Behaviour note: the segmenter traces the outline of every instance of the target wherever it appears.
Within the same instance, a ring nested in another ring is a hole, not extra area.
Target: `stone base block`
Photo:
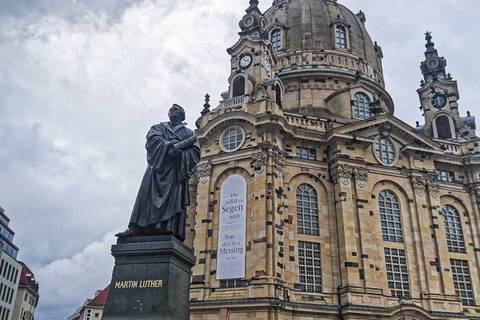
[[[112,245],[112,254],[115,259],[115,263],[107,301],[105,307],[103,319],[109,320],[153,319],[158,320],[189,320],[189,288],[191,273],[191,269],[195,262],[195,258],[191,250],[173,236],[146,236],[144,237],[134,237],[118,241],[116,245]]]

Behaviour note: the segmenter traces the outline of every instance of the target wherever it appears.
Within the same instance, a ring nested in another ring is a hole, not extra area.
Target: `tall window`
[[[322,288],[321,256],[320,255],[320,245],[317,243],[299,241],[298,246],[299,270],[299,277],[300,289],[305,292],[321,292]]]
[[[276,84],[275,89],[276,103],[277,101],[278,106],[282,107],[282,90],[279,84]]]
[[[392,192],[388,190],[385,190],[379,193],[379,207],[381,222],[382,232],[384,241],[399,242],[403,242],[403,233],[402,229],[400,208],[399,201],[396,195]]]
[[[345,26],[341,25],[337,25],[335,26],[336,46],[338,48],[347,48],[347,30]]]
[[[461,224],[461,220],[459,212],[453,207],[448,205],[441,208],[443,219],[445,226],[445,234],[447,242],[449,252],[465,253],[465,246],[463,233]]]
[[[318,204],[317,193],[313,187],[307,184],[301,184],[297,189],[296,199],[297,203],[297,214],[298,232],[299,234],[314,235],[319,235],[319,227]]]
[[[443,115],[436,118],[435,123],[436,128],[437,132],[437,137],[444,140],[452,138],[452,134],[451,130],[450,121],[448,117]]]
[[[393,143],[389,138],[385,137],[377,137],[376,141],[375,142],[375,153],[377,157],[382,163],[387,165],[391,164],[395,161],[396,153],[395,148]]]
[[[450,259],[451,267],[451,271],[453,279],[456,294],[461,300],[463,305],[470,306],[475,305],[474,295],[472,283],[469,268],[468,262],[463,260],[454,259]]]
[[[243,76],[239,76],[234,80],[233,84],[232,97],[237,97],[245,95],[245,79]]]
[[[371,117],[370,106],[370,101],[369,96],[364,93],[360,92],[355,94],[353,102],[353,114],[354,118],[365,119]]]
[[[282,49],[282,45],[281,30],[277,29],[276,29],[271,32],[271,40],[272,46],[276,53]]]
[[[393,297],[402,298],[410,298],[410,291],[406,258],[405,254],[405,250],[397,249],[385,248],[384,250],[387,274],[388,286],[390,290]]]

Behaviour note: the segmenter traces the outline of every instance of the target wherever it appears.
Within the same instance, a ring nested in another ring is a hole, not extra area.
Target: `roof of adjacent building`
[[[94,298],[88,303],[87,302],[87,306],[104,306],[106,302],[108,296],[109,290],[109,286],[108,286],[102,290],[97,291]]]
[[[39,291],[39,284],[30,268],[23,262],[19,261],[22,267],[19,280],[19,288],[24,288],[30,290],[33,295],[37,297],[36,303],[38,303]]]

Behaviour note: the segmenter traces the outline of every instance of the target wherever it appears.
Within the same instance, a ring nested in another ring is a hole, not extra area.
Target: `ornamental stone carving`
[[[333,181],[336,185],[339,181],[343,186],[348,186],[351,181],[352,176],[354,171],[353,167],[346,165],[337,165],[332,174]]]
[[[363,168],[353,168],[353,175],[355,176],[355,180],[358,186],[358,187],[363,188],[365,187],[368,181],[368,170],[367,170]]]
[[[417,196],[422,197],[425,195],[425,190],[426,190],[425,186],[425,182],[423,178],[420,176],[413,176],[411,177],[412,185],[413,187],[417,195]]]
[[[433,198],[438,199],[440,192],[439,184],[437,175],[434,173],[430,173],[417,176],[411,176],[412,185],[418,197],[423,197],[425,194],[428,187],[430,194]]]
[[[262,151],[262,152],[254,154],[252,156],[250,164],[252,169],[257,173],[261,173],[264,171],[264,167],[268,164],[268,154],[266,151]]]
[[[198,164],[196,170],[196,175],[200,183],[205,184],[208,179],[211,175],[213,167],[210,161],[206,161]]]

